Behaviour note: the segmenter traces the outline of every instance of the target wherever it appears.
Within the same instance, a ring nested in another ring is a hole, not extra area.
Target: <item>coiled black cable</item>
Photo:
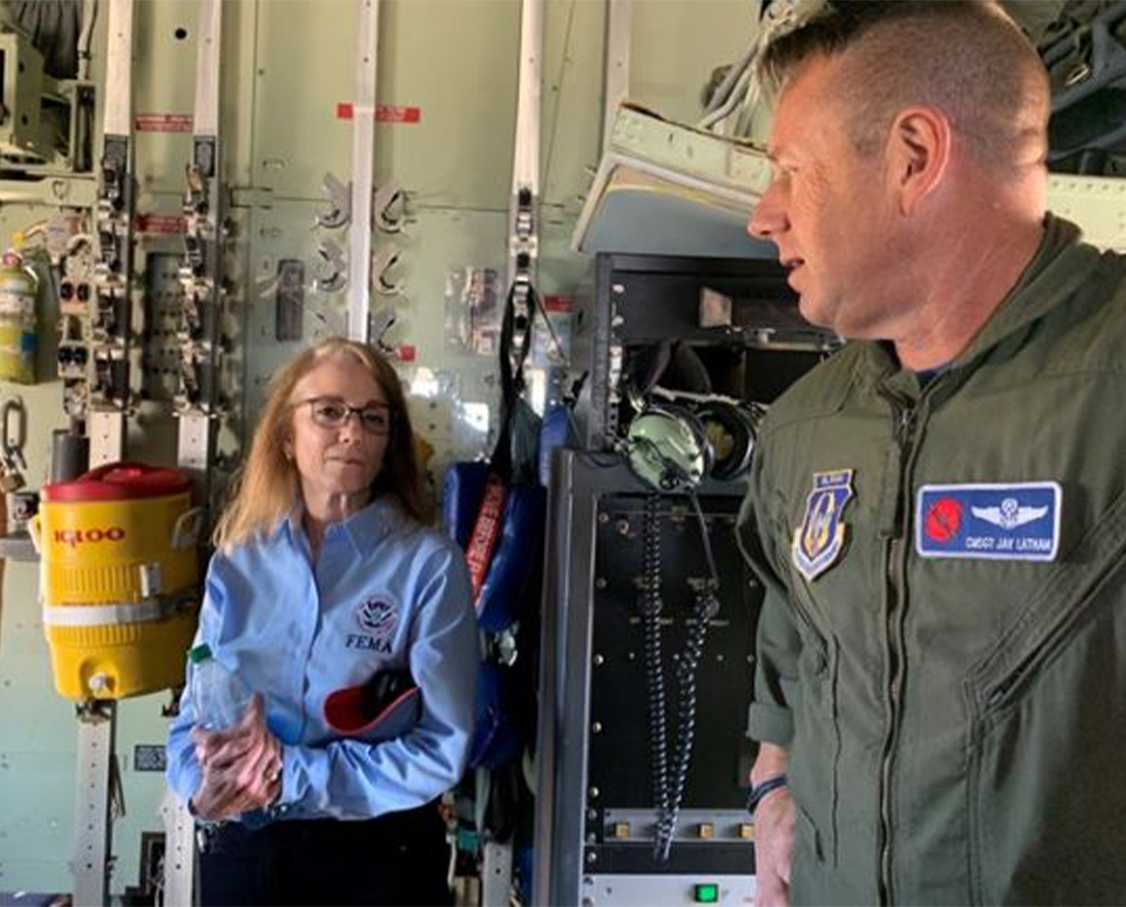
[[[647,684],[651,777],[654,801],[659,816],[655,856],[659,859],[665,817],[669,810],[669,791],[666,711],[659,616],[662,607],[661,594],[661,558],[660,495],[653,494],[646,497],[644,508],[642,567],[643,587],[641,601],[644,637],[644,653]]]
[[[658,860],[666,860],[676,829],[679,812],[685,791],[693,746],[697,700],[696,674],[703,652],[709,619],[718,611],[718,600],[708,588],[697,594],[694,611],[695,621],[691,627],[677,669],[678,698],[677,703],[677,735],[672,772],[672,782],[667,796],[668,808],[661,822],[662,827],[659,841]]]
[[[689,771],[694,738],[697,692],[696,678],[705,643],[709,621],[718,613],[720,605],[717,595],[719,582],[704,516],[695,491],[689,491],[689,497],[698,520],[709,577],[696,592],[694,611],[695,621],[689,630],[684,649],[677,666],[678,697],[677,702],[677,731],[676,746],[672,764],[672,780],[668,782],[668,769],[664,770],[667,786],[660,804],[655,849],[655,857],[659,863],[667,860],[676,829]]]

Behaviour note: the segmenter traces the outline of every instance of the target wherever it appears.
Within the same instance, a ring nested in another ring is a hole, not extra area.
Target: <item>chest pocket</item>
[[[1126,497],[1122,497],[1027,607],[1027,618],[964,685],[971,721],[968,773],[972,903],[1107,903],[1119,900],[1126,883],[1126,866],[1119,857],[1126,839],[1121,817],[1126,807],[1126,796],[1117,780],[1126,740],[1126,699],[1119,693],[1126,685],[1126,619],[1122,590],[1126,580]],[[1083,784],[1068,784],[1079,764],[1085,767]]]

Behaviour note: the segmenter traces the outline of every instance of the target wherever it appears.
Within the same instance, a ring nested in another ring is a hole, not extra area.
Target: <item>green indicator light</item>
[[[719,889],[717,884],[711,883],[695,884],[695,901],[698,903],[717,903],[719,899]]]

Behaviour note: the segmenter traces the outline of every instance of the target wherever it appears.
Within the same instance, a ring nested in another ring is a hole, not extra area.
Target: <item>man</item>
[[[776,176],[748,224],[752,235],[775,242],[805,317],[854,340],[775,403],[760,435],[752,485],[739,526],[741,545],[765,585],[750,733],[762,744],[752,774],[759,904],[1126,903],[1126,421],[1117,409],[1126,395],[1126,264],[1079,241],[1077,228],[1045,213],[1048,82],[1038,58],[1015,25],[990,2],[844,3],[772,45],[765,63],[781,87],[769,149]]]

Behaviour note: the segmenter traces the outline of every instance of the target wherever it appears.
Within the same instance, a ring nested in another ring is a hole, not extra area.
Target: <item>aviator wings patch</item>
[[[999,506],[989,507],[971,507],[974,516],[999,527],[1003,529],[1010,530],[1039,519],[1047,514],[1050,510],[1049,506],[1038,507],[1020,506],[1016,499],[1011,497],[1003,499]]]

